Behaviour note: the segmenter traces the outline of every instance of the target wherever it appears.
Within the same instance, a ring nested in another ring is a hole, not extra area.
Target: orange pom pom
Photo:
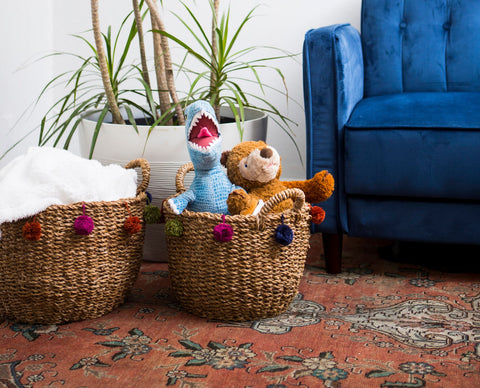
[[[129,216],[131,217],[128,217],[124,224],[124,228],[128,233],[132,235],[138,232],[142,229],[141,221],[140,221],[139,217],[133,216]]]
[[[41,235],[41,224],[36,221],[35,220],[35,216],[34,219],[30,222],[26,222],[24,226],[23,227],[22,234],[25,239],[32,241],[37,241],[40,239]]]
[[[142,229],[140,218],[136,216],[132,216],[129,209],[128,205],[125,201],[125,205],[129,216],[125,222],[124,223],[124,229],[131,235],[132,235],[138,232]]]
[[[312,222],[315,224],[319,224],[323,222],[325,218],[325,212],[321,207],[317,206],[312,206],[311,209]]]

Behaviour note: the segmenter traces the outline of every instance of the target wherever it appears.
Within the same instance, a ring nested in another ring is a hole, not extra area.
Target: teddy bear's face
[[[261,141],[247,141],[237,145],[229,152],[225,153],[225,161],[223,162],[227,169],[228,176],[231,182],[248,190],[254,187],[259,187],[270,181],[279,177],[281,173],[281,159],[277,151],[272,147]]]
[[[280,167],[280,157],[277,151],[272,147],[266,146],[260,149],[258,148],[254,149],[251,153],[239,161],[238,165],[238,169],[242,177],[247,180],[264,183],[268,182],[277,177]]]

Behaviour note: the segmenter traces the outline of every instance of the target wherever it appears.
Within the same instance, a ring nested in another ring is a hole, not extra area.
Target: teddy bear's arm
[[[258,204],[258,199],[254,196],[249,194],[243,189],[239,189],[232,191],[227,199],[227,202],[229,213],[233,215],[238,214],[244,215],[253,214]]]
[[[316,203],[324,201],[328,199],[332,194],[334,190],[334,178],[326,169],[315,174],[313,178],[307,180],[287,181],[280,182],[287,188],[297,188],[302,190],[305,194],[305,198],[307,202],[312,203]]]

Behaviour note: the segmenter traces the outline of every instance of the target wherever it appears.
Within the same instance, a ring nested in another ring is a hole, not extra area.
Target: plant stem
[[[170,51],[168,41],[168,39],[162,35],[161,38],[161,44],[163,55],[164,62],[165,66],[165,71],[168,89],[170,93],[173,102],[175,106],[175,111],[177,115],[178,125],[184,125],[185,121],[182,107],[179,101],[176,90],[173,69]],[[148,6],[151,14],[155,21],[155,23],[159,30],[164,31],[166,30],[163,21],[160,16],[157,5],[156,0],[146,0]]]
[[[219,100],[217,95],[218,91],[216,91],[216,76],[215,69],[217,68],[216,64],[218,55],[217,36],[216,32],[219,10],[220,0],[214,0],[213,3],[212,28],[212,36],[211,41],[212,49],[211,58],[212,68],[210,76],[210,95],[215,96],[215,100],[213,102],[213,106],[218,122],[220,122],[220,107]]]
[[[158,89],[159,100],[161,115],[170,110],[170,96],[168,91],[168,87],[166,79],[165,66],[162,48],[161,45],[161,38],[159,34],[153,32],[153,41],[154,55],[155,71]],[[150,12],[152,28],[154,30],[159,28],[156,23],[153,17],[151,12]],[[173,125],[173,120],[168,120],[165,125]]]
[[[147,85],[151,88],[146,57],[145,46],[143,36],[143,29],[142,16],[140,10],[139,5],[137,0],[132,0],[132,4],[134,12],[136,26],[137,28],[137,32],[139,43],[139,47],[141,60],[142,70],[142,76]]]
[[[97,52],[97,57],[107,100],[111,114],[112,112],[113,123],[118,124],[125,124],[118,107],[110,79],[103,45],[101,33],[99,25],[98,6],[98,0],[91,0],[91,10],[92,24]]]

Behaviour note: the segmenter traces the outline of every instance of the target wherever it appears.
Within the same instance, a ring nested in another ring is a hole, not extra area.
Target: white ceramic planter
[[[150,183],[147,190],[152,196],[154,205],[161,206],[163,199],[175,194],[175,178],[178,168],[190,160],[186,145],[186,136],[184,126],[164,126],[154,127],[147,141],[149,126],[138,126],[139,134],[129,125],[122,125],[107,123],[112,119],[107,116],[98,135],[93,157],[104,164],[114,164],[124,165],[135,158],[144,158],[148,160],[151,168]],[[144,250],[144,259],[152,261],[168,261],[163,223],[162,224],[147,225]],[[268,117],[262,112],[251,109],[245,109],[246,121],[245,119],[243,141],[252,140],[266,140]],[[98,114],[86,115],[78,129],[81,156],[88,157]],[[222,150],[228,150],[240,142],[240,136],[235,122],[221,125],[222,143]],[[222,116],[233,117],[232,113],[227,109],[221,111]],[[193,178],[193,174],[187,177],[185,184],[188,188]]]

